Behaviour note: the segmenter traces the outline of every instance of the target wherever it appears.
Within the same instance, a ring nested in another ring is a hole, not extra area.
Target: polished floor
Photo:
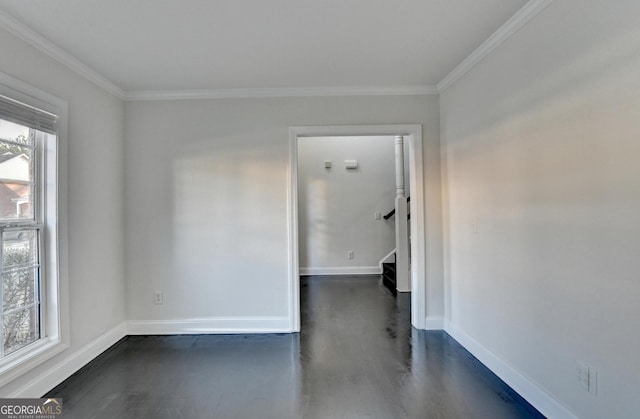
[[[525,418],[542,416],[445,333],[417,331],[409,325],[409,303],[406,295],[396,299],[378,284],[378,277],[304,277],[301,284],[302,332],[298,334],[261,335],[218,335],[127,337],[45,396],[63,398],[64,418],[237,418],[241,419],[260,418],[382,418]]]

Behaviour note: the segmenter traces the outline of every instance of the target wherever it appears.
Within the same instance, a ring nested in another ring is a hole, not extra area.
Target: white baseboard
[[[218,318],[181,319],[169,320],[133,320],[127,322],[127,335],[162,335],[185,334],[232,334],[255,333],[291,333],[290,321],[288,317],[265,317],[251,318],[247,317],[229,318]]]
[[[322,275],[377,275],[381,274],[381,268],[378,266],[365,266],[363,267],[325,267],[303,268],[299,268],[299,273],[301,276]]]
[[[126,336],[126,323],[123,322],[92,341],[56,365],[40,374],[34,379],[21,387],[8,396],[10,398],[38,398],[45,394],[69,377],[110,347]]]
[[[546,392],[499,358],[459,328],[447,321],[444,330],[495,374],[512,388],[545,416],[550,418],[561,419],[578,419],[578,417],[568,410],[568,409]]]
[[[444,328],[444,317],[440,316],[427,316],[425,320],[425,330],[443,330]]]

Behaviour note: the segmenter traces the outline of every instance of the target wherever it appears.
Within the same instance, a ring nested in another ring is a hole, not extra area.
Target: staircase
[[[395,296],[397,295],[396,278],[396,272],[395,253],[393,253],[393,261],[385,262],[382,263],[382,273],[381,277],[383,285]]]
[[[409,225],[410,215],[408,211],[409,207],[404,205],[400,206],[398,201],[402,202],[405,198],[408,205],[410,201],[410,197],[396,198],[396,203],[395,208],[388,212],[383,218],[387,221],[396,215],[396,208],[400,209],[400,213],[406,215],[407,221],[405,225],[401,220],[396,226],[396,246],[400,245],[387,254],[379,263],[381,270],[381,283],[395,296],[397,296],[398,290],[398,279],[400,282],[401,288],[401,292],[408,292],[409,278],[407,277],[410,266],[410,236]],[[398,277],[397,273],[397,265],[402,270],[405,266],[408,271]],[[400,228],[402,224],[404,224],[404,229]],[[400,259],[397,258],[399,253]],[[396,216],[396,224],[398,220]]]

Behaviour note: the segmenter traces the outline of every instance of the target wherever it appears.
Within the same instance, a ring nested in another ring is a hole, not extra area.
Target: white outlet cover
[[[155,292],[154,293],[154,304],[159,305],[163,304],[163,293],[158,291],[157,291]]]
[[[577,367],[577,379],[582,388],[588,391],[589,391],[589,367],[586,365],[582,364],[578,364]]]

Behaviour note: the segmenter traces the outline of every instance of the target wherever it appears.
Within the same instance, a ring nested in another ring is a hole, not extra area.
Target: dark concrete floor
[[[46,395],[63,398],[64,418],[278,418],[525,418],[542,416],[444,332],[429,332],[413,330],[409,323],[409,300],[407,294],[395,299],[378,284],[377,277],[313,277],[301,279],[302,330],[301,334],[257,335],[214,335],[127,337]]]

